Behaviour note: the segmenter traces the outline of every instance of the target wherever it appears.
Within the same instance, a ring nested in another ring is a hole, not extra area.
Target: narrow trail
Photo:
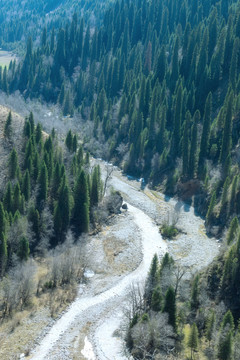
[[[129,286],[135,282],[141,281],[147,275],[152,258],[155,253],[162,254],[166,253],[167,247],[166,242],[162,239],[157,226],[153,222],[149,216],[139,209],[128,204],[128,211],[133,215],[135,223],[139,228],[141,232],[143,259],[139,267],[121,280],[112,288],[96,296],[78,297],[72,304],[67,311],[54,325],[49,332],[43,339],[38,347],[34,351],[34,353],[31,359],[36,360],[50,359],[49,355],[53,347],[65,332],[67,332],[77,317],[81,316],[85,312],[91,312],[95,306],[107,304],[111,300],[115,299],[115,306],[121,305],[128,293]],[[102,354],[97,354],[99,359],[107,359],[108,357],[104,350],[107,345],[107,341],[103,345],[102,338],[99,338],[99,347],[98,351]],[[121,355],[117,353],[116,357],[111,357],[111,360],[116,359],[121,359]],[[109,339],[112,345],[113,338]]]

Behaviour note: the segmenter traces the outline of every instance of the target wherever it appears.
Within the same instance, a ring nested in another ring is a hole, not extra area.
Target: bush
[[[164,224],[160,229],[160,231],[163,237],[165,238],[172,239],[177,236],[177,235],[179,232],[177,228],[173,225]]]

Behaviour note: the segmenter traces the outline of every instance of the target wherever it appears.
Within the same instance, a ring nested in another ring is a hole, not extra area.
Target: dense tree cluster
[[[187,286],[189,280],[184,278],[185,270],[177,265],[167,252],[159,263],[157,255],[154,256],[145,285],[143,293],[138,287],[133,288],[130,294],[131,299],[127,314],[129,323],[126,339],[128,348],[135,359],[153,358],[180,359],[195,359],[195,353],[210,359],[229,360],[239,360],[239,326],[239,322],[235,322],[231,310],[227,310],[214,291],[215,301],[213,302],[212,293],[209,298],[203,274],[197,274],[191,283],[191,287]],[[226,291],[224,273],[221,280],[222,293]]]
[[[179,0],[147,2],[143,1],[116,1],[114,5],[106,9],[102,26],[95,27],[91,22],[86,22],[75,13],[71,22],[43,30],[40,45],[36,48],[29,37],[24,61],[18,65],[14,62],[0,72],[0,87],[3,91],[11,93],[18,89],[27,97],[41,97],[47,101],[59,103],[65,116],[71,116],[75,111],[79,111],[84,119],[91,121],[94,125],[93,135],[100,141],[107,142],[109,146],[109,155],[117,161],[124,161],[125,171],[149,178],[155,184],[165,179],[167,193],[176,192],[176,183],[198,179],[201,190],[203,206],[202,211],[207,217],[207,224],[219,223],[223,225],[222,219],[231,217],[238,209],[237,200],[239,192],[236,175],[237,169],[232,170],[236,155],[235,150],[240,129],[238,120],[239,108],[239,28],[240,8],[236,1],[208,1],[200,0],[194,3]],[[218,176],[213,187],[210,181],[213,167],[218,169]],[[226,190],[223,198],[225,180],[232,189],[231,202]],[[220,202],[220,212],[215,206]]]
[[[0,203],[0,252],[1,276],[12,263],[16,255],[23,261],[28,259],[30,253],[40,253],[46,251],[49,246],[55,246],[64,242],[67,231],[72,228],[76,236],[89,232],[90,226],[92,209],[96,207],[102,198],[103,190],[101,178],[100,167],[96,166],[90,173],[89,154],[84,155],[82,145],[78,146],[77,138],[70,131],[66,138],[66,148],[60,148],[53,132],[50,136],[43,135],[40,123],[35,126],[32,112],[25,120],[23,138],[23,149],[19,154],[14,147],[10,154],[8,165],[8,172],[9,180]],[[10,134],[12,114],[9,112],[4,129],[5,136],[9,138]],[[71,146],[69,147],[69,137]]]

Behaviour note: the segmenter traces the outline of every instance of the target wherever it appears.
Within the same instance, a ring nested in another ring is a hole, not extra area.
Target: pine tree
[[[191,141],[189,159],[189,177],[193,179],[195,174],[197,162],[197,148],[198,150],[197,141],[197,127],[200,120],[200,112],[197,110],[194,115],[193,120],[193,122],[191,134]]]
[[[191,295],[191,308],[192,310],[196,310],[198,308],[199,304],[199,281],[200,279],[198,274],[194,279],[192,286]]]
[[[209,346],[213,338],[213,334],[216,323],[216,316],[214,311],[213,310],[207,320],[206,329],[206,337],[209,342]]]
[[[22,236],[19,242],[18,257],[23,261],[29,260],[28,259],[30,252],[28,239],[24,236]]]
[[[212,195],[208,209],[206,216],[206,224],[208,225],[210,224],[213,217],[213,211],[216,204],[216,192],[214,191]]]
[[[231,311],[229,310],[224,316],[221,326],[221,330],[219,339],[218,348],[218,359],[221,360],[231,360],[232,356],[232,340],[233,334],[232,334],[234,327],[234,320]]]
[[[13,204],[12,208],[13,214],[18,210],[19,211],[21,211],[22,205],[22,199],[20,187],[19,183],[17,183],[14,188],[13,193]]]
[[[235,216],[232,220],[230,224],[230,225],[227,236],[227,243],[229,244],[234,241],[235,238],[239,229],[239,222],[237,217]]]
[[[203,129],[201,139],[198,168],[198,174],[201,178],[202,172],[203,174],[204,161],[208,153],[209,144],[210,130],[211,119],[212,103],[212,95],[213,94],[209,93],[205,104],[204,118],[203,123]]]
[[[0,236],[0,260],[1,272],[1,276],[3,276],[5,272],[7,264],[8,255],[8,251],[7,246],[6,236],[2,233]]]
[[[76,232],[79,234],[83,232],[88,232],[89,228],[89,193],[86,176],[83,170],[82,170],[79,175],[74,189],[74,201],[73,218],[73,222],[76,229]]]
[[[183,166],[182,173],[183,171],[183,176],[188,176],[189,172],[189,131],[191,119],[191,115],[189,111],[186,113],[186,117],[184,125],[183,138],[182,152],[183,156]]]
[[[72,144],[72,150],[75,154],[77,150],[77,137],[76,133],[73,137]]]
[[[98,204],[100,197],[100,181],[99,174],[100,176],[99,167],[95,167],[93,171],[92,179],[91,194],[91,205],[94,206]]]
[[[157,312],[161,311],[162,307],[163,295],[162,297],[161,288],[162,287],[158,286],[154,288],[152,295],[151,304],[151,308],[152,310]]]
[[[13,198],[12,187],[11,182],[8,182],[7,187],[7,189],[4,196],[3,201],[4,209],[9,212],[13,211],[12,210],[13,202]]]
[[[38,177],[38,181],[39,189],[37,197],[37,202],[38,206],[42,203],[40,202],[44,202],[47,200],[48,188],[48,173],[47,168],[45,163],[44,161],[41,167],[40,173]]]
[[[22,188],[22,192],[24,196],[26,201],[28,201],[30,198],[31,189],[30,180],[30,175],[28,170],[26,170],[23,180]]]
[[[71,115],[72,115],[73,110],[72,108],[72,104],[70,99],[70,95],[69,90],[66,94],[64,101],[63,108],[63,114],[64,116]]]
[[[13,149],[10,155],[9,162],[9,175],[11,179],[15,179],[16,178],[19,166],[18,163],[18,157],[17,153],[15,149]]]
[[[73,138],[71,130],[69,130],[66,137],[65,143],[69,151],[72,151],[73,143]]]
[[[41,142],[42,136],[42,127],[40,123],[38,123],[35,131],[35,139],[37,144],[39,144],[40,140]]]
[[[174,127],[173,131],[172,148],[173,153],[174,157],[179,156],[180,154],[180,141],[181,137],[182,109],[182,104],[183,94],[182,83],[180,83],[178,87],[176,98],[175,110],[174,115]]]
[[[157,272],[159,263],[158,260],[157,254],[155,254],[152,260],[148,276],[146,281],[145,288],[145,294],[144,294],[146,299],[147,305],[150,306],[151,304],[152,297],[153,291],[157,284]]]
[[[8,138],[9,139],[11,138],[12,130],[12,115],[11,110],[8,114],[8,115],[4,128],[4,137]]]
[[[221,151],[220,158],[221,163],[224,164],[227,158],[230,154],[232,143],[232,117],[233,97],[233,92],[231,91],[228,98],[226,115],[225,120],[223,134]]]
[[[169,317],[168,321],[175,331],[177,330],[176,313],[176,302],[174,289],[171,287],[169,287],[166,293],[165,298],[165,302],[164,306],[163,311],[168,313]]]
[[[191,331],[188,340],[188,347],[190,347],[191,351],[191,359],[193,359],[193,351],[197,351],[198,349],[198,329],[195,323],[194,322],[191,328]]]

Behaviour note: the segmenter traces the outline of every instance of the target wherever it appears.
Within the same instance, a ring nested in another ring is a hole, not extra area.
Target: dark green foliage
[[[77,233],[79,234],[83,232],[88,232],[89,228],[89,196],[87,180],[84,171],[81,171],[77,179],[76,184],[74,190],[74,199],[73,218],[73,222]]]
[[[9,173],[10,179],[15,179],[18,173],[19,166],[18,163],[18,157],[17,153],[15,149],[13,149],[10,155],[9,162]]]
[[[26,201],[28,201],[30,198],[31,192],[30,175],[28,170],[27,169],[23,178],[22,188],[22,192],[24,196]]]
[[[47,168],[45,162],[43,162],[39,175],[38,180],[39,189],[37,197],[37,202],[39,206],[42,203],[40,202],[44,202],[47,200],[48,188],[48,173]]]
[[[166,293],[165,298],[165,302],[164,306],[163,311],[168,313],[169,317],[168,322],[169,320],[169,324],[173,327],[176,332],[177,328],[177,321],[176,316],[177,318],[176,307],[176,301],[174,289],[171,287],[169,287]]]
[[[207,320],[206,329],[206,337],[209,342],[210,345],[210,341],[211,342],[213,338],[213,334],[215,329],[216,323],[216,316],[214,311],[212,311]]]
[[[151,304],[151,308],[152,310],[157,312],[161,311],[162,307],[162,305],[163,297],[161,293],[161,289],[160,286],[157,286],[154,290],[152,294]]]
[[[194,279],[192,286],[191,297],[191,307],[194,311],[195,310],[198,308],[199,304],[199,296],[200,292],[199,287],[199,282],[200,278],[198,274]]]
[[[203,125],[203,129],[201,138],[200,151],[199,155],[198,172],[199,176],[201,177],[203,172],[204,160],[205,158],[208,154],[209,144],[210,128],[211,122],[212,102],[212,95],[210,92],[209,94],[206,101],[204,114]]]
[[[227,236],[227,243],[229,244],[234,241],[235,238],[237,234],[238,228],[239,230],[239,224],[237,216],[236,218],[235,216],[231,222]]]
[[[7,118],[6,122],[4,126],[4,135],[6,138],[10,139],[12,132],[12,115],[11,111],[10,111]]]
[[[224,316],[221,326],[221,330],[219,339],[218,350],[218,358],[221,360],[229,360],[232,358],[233,344],[233,338],[234,320],[231,311],[229,310]]]
[[[28,239],[24,236],[22,237],[21,238],[19,244],[18,255],[21,260],[25,260],[26,261],[28,259],[29,255],[30,252]]]
[[[188,346],[190,347],[191,351],[191,360],[193,357],[193,351],[197,351],[198,349],[198,329],[195,323],[194,322],[191,328],[191,331],[188,340]]]
[[[69,151],[72,151],[73,147],[73,138],[71,130],[69,130],[67,134],[65,142],[67,147]]]

